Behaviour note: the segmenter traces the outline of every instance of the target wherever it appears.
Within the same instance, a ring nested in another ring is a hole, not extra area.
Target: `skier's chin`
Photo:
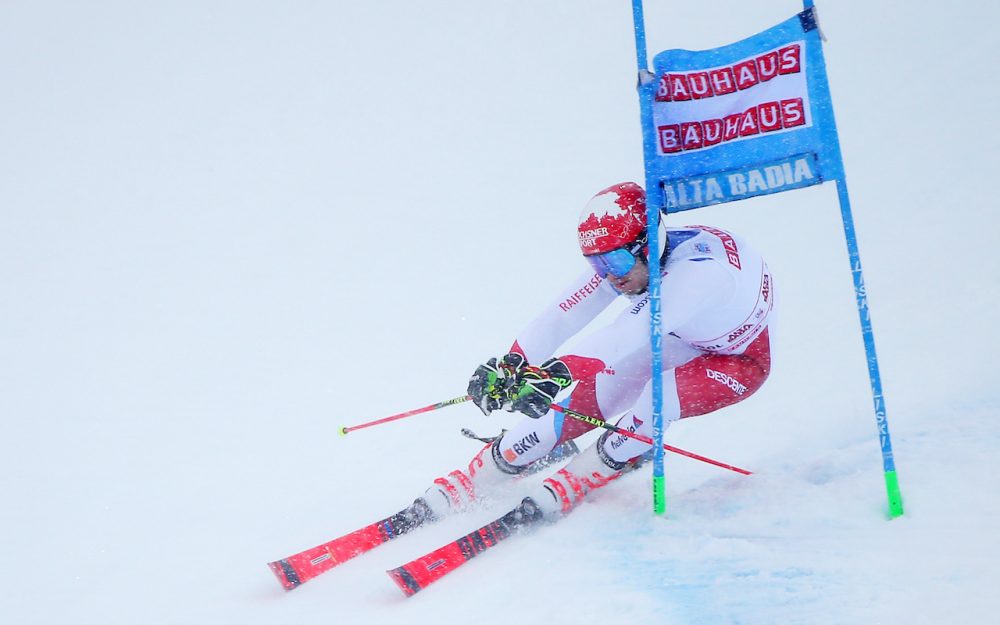
[[[616,289],[621,293],[627,295],[638,295],[642,293],[646,290],[646,284],[641,284],[637,281],[629,280],[625,280],[615,284]]]

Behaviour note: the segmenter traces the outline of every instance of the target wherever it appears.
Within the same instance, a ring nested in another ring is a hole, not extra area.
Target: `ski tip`
[[[346,426],[342,426],[338,428],[338,434],[343,437],[347,435],[348,434],[348,430]]]
[[[406,597],[411,597],[422,588],[410,573],[406,571],[405,567],[400,567],[386,571],[389,576],[397,585]]]
[[[301,582],[297,573],[286,560],[281,560],[268,563],[269,567],[276,577],[283,588],[287,591],[291,590],[299,586]]]

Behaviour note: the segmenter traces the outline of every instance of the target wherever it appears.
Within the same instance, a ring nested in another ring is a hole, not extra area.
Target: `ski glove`
[[[513,410],[510,406],[510,391],[515,385],[518,372],[527,364],[522,354],[511,352],[502,357],[498,363],[497,358],[491,358],[484,364],[477,367],[470,379],[467,392],[479,409],[487,416],[494,410],[502,408]]]
[[[555,358],[551,358],[543,363],[540,367],[524,366],[518,371],[514,385],[509,392],[510,402],[508,410],[521,412],[531,418],[541,418],[547,413],[557,394],[562,390],[569,387],[573,381],[570,370],[564,362]]]

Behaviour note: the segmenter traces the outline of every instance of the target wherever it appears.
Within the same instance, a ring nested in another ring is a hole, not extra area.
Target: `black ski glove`
[[[570,370],[564,362],[555,358],[551,358],[543,363],[541,367],[525,366],[520,369],[517,375],[514,386],[509,390],[510,404],[508,410],[521,412],[532,418],[540,418],[546,414],[555,398],[560,391],[570,386],[573,380]]]
[[[472,398],[477,407],[487,416],[494,410],[504,408],[511,411],[509,392],[515,385],[518,372],[527,364],[522,354],[511,352],[502,357],[498,363],[497,358],[491,358],[484,364],[477,367],[470,379],[467,392]]]

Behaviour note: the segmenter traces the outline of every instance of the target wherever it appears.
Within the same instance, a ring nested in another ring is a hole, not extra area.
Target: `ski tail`
[[[417,499],[413,504],[393,515],[323,544],[267,564],[284,589],[291,590],[338,565],[418,527],[434,518],[427,504],[421,499]]]
[[[544,517],[532,498],[525,498],[517,507],[496,520],[460,538],[408,563],[386,572],[407,597],[411,596],[456,569],[469,560],[506,539],[519,529],[537,523]]]

